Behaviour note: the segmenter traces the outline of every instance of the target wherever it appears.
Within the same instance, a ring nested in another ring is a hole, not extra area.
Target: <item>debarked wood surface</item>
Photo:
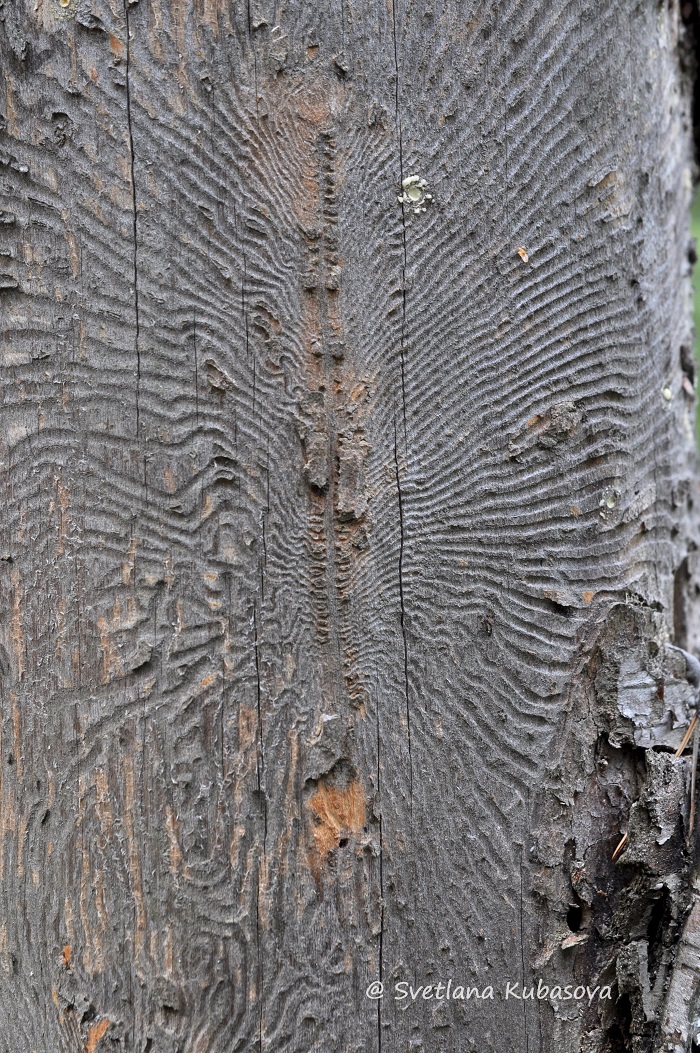
[[[693,645],[694,405],[689,307],[690,95],[682,14],[672,2],[324,0],[7,0],[0,4],[0,313],[0,694],[0,1050],[4,1053],[287,1053],[456,1053],[650,1050],[658,1038],[663,992],[649,993],[670,970],[690,887],[684,824],[688,764],[634,739],[640,691],[651,677],[653,699],[684,696],[684,676],[665,644]],[[615,1000],[605,1006],[502,999],[506,982],[534,983],[611,983]],[[494,992],[494,1001],[395,1000],[393,986],[450,980]],[[633,820],[662,780],[671,805],[635,857]],[[629,853],[609,862],[632,813]],[[386,984],[384,1000],[365,995],[372,980]]]

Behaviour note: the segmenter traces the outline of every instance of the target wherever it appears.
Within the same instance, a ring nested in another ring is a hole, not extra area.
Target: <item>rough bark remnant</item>
[[[698,905],[693,906],[694,839],[688,833],[688,758],[673,759],[694,701],[682,654],[699,643],[693,374],[689,317],[690,83],[683,13],[674,0],[475,2],[204,0],[5,0],[0,3],[0,301],[2,516],[0,530],[0,1053],[232,1053],[236,1050],[463,1053],[509,1050],[610,1053],[689,1049],[698,1017]],[[505,997],[536,984],[610,987],[610,1000]],[[494,998],[423,998],[425,986],[450,981]],[[399,982],[423,989],[416,1002],[393,997]],[[364,994],[376,978],[387,987],[383,1001]]]

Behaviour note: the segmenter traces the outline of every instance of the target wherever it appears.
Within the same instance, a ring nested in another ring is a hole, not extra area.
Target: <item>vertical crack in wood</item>
[[[141,374],[140,341],[139,288],[138,267],[138,221],[137,194],[135,176],[135,159],[132,114],[131,89],[131,57],[130,34],[129,0],[124,0],[124,9],[126,33],[125,54],[125,78],[126,108],[129,148],[129,160],[133,223],[133,266],[136,364],[137,368],[136,381],[136,436],[138,441],[140,437],[140,388]],[[144,458],[144,483],[146,483],[146,462]]]
[[[380,984],[384,984],[384,972],[383,951],[385,914],[383,864],[383,838],[381,788],[381,771],[382,759],[379,704],[377,704],[376,747],[376,798],[378,809],[379,885],[380,901],[379,905],[378,964],[378,979]],[[382,1001],[380,997],[377,1001],[377,1053],[382,1053]]]
[[[404,447],[407,447],[407,434],[405,368],[405,339],[407,299],[406,288],[407,256],[406,223],[405,205],[401,205],[403,259],[401,277],[402,311],[401,315],[400,348],[401,388],[404,440]],[[396,22],[396,0],[391,0],[393,42],[394,50],[395,82],[395,125],[398,139],[399,171],[400,180],[402,185],[405,174],[404,167],[402,122],[400,107],[400,78],[398,56],[397,27]]]
[[[400,618],[403,652],[403,666],[409,764],[410,812],[413,816],[413,766],[411,746],[411,732],[408,657],[408,644],[405,619],[404,564],[405,526],[396,422],[394,420],[394,454],[400,534],[399,540],[398,582],[399,588]],[[402,258],[401,277],[401,321],[399,343],[399,352],[404,452],[408,452],[405,360],[405,339],[407,300],[406,283],[407,261],[407,247],[405,206],[401,205]],[[403,138],[400,105],[400,81],[396,13],[396,0],[391,0],[392,29],[395,85],[395,125],[398,138],[399,168],[400,181],[404,178]]]
[[[400,475],[400,466],[398,454],[398,441],[396,429],[396,423],[394,419],[394,459],[399,521],[399,544],[398,577],[400,612],[400,621],[403,651],[403,670],[404,682],[407,744],[409,759],[409,785],[411,818],[413,814],[413,766],[411,748],[411,730],[409,684],[408,655],[408,643],[405,619],[404,570],[404,552],[405,538],[403,496]]]
[[[520,877],[519,906],[519,920],[520,952],[521,960],[520,962],[522,982],[523,988],[528,978],[526,971],[525,952],[524,907],[524,886],[523,863],[523,847],[521,844],[519,865]],[[527,1001],[523,998],[522,1012],[523,1010],[523,1022],[525,1041],[526,1044],[525,1053],[529,1053],[529,1040],[527,1010]]]

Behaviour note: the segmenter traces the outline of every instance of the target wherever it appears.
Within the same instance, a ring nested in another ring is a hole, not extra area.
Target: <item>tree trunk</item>
[[[500,1050],[605,1053],[689,1050],[698,1011],[699,907],[694,908],[689,754],[674,758],[694,706],[693,672],[681,651],[697,643],[694,408],[688,277],[691,132],[687,31],[676,2],[490,2],[196,0],[16,0],[0,3],[4,125],[1,150],[2,448],[0,862],[0,1050],[4,1053],[333,1053],[485,1053]]]

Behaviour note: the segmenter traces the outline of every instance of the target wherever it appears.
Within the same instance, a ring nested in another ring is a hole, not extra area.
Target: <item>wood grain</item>
[[[692,647],[674,625],[674,597],[693,622],[694,405],[682,361],[689,338],[690,83],[678,60],[686,32],[677,5],[527,2],[279,4],[268,0],[21,0],[0,6],[3,129],[0,156],[1,455],[5,498],[1,530],[0,1047],[3,1053],[311,1051],[466,1051],[566,1049],[650,1049],[656,1033],[614,1045],[620,1020],[554,1012],[547,1002],[397,1003],[388,993],[396,982],[529,983],[547,966],[562,982],[594,982],[635,935],[591,926],[586,954],[562,951],[573,861],[585,846],[617,904],[631,887],[604,868],[644,780],[626,768],[619,799],[590,824],[600,785],[586,782],[590,759],[613,725],[602,723],[603,691],[593,674],[631,660],[639,639]],[[433,198],[421,212],[399,203],[403,178],[421,176]],[[619,605],[654,613],[612,631]],[[388,985],[384,1001],[364,996],[375,977]],[[617,665],[608,656],[617,633],[627,642]],[[686,890],[688,863],[666,860]],[[667,664],[663,676],[682,693],[682,674]]]

